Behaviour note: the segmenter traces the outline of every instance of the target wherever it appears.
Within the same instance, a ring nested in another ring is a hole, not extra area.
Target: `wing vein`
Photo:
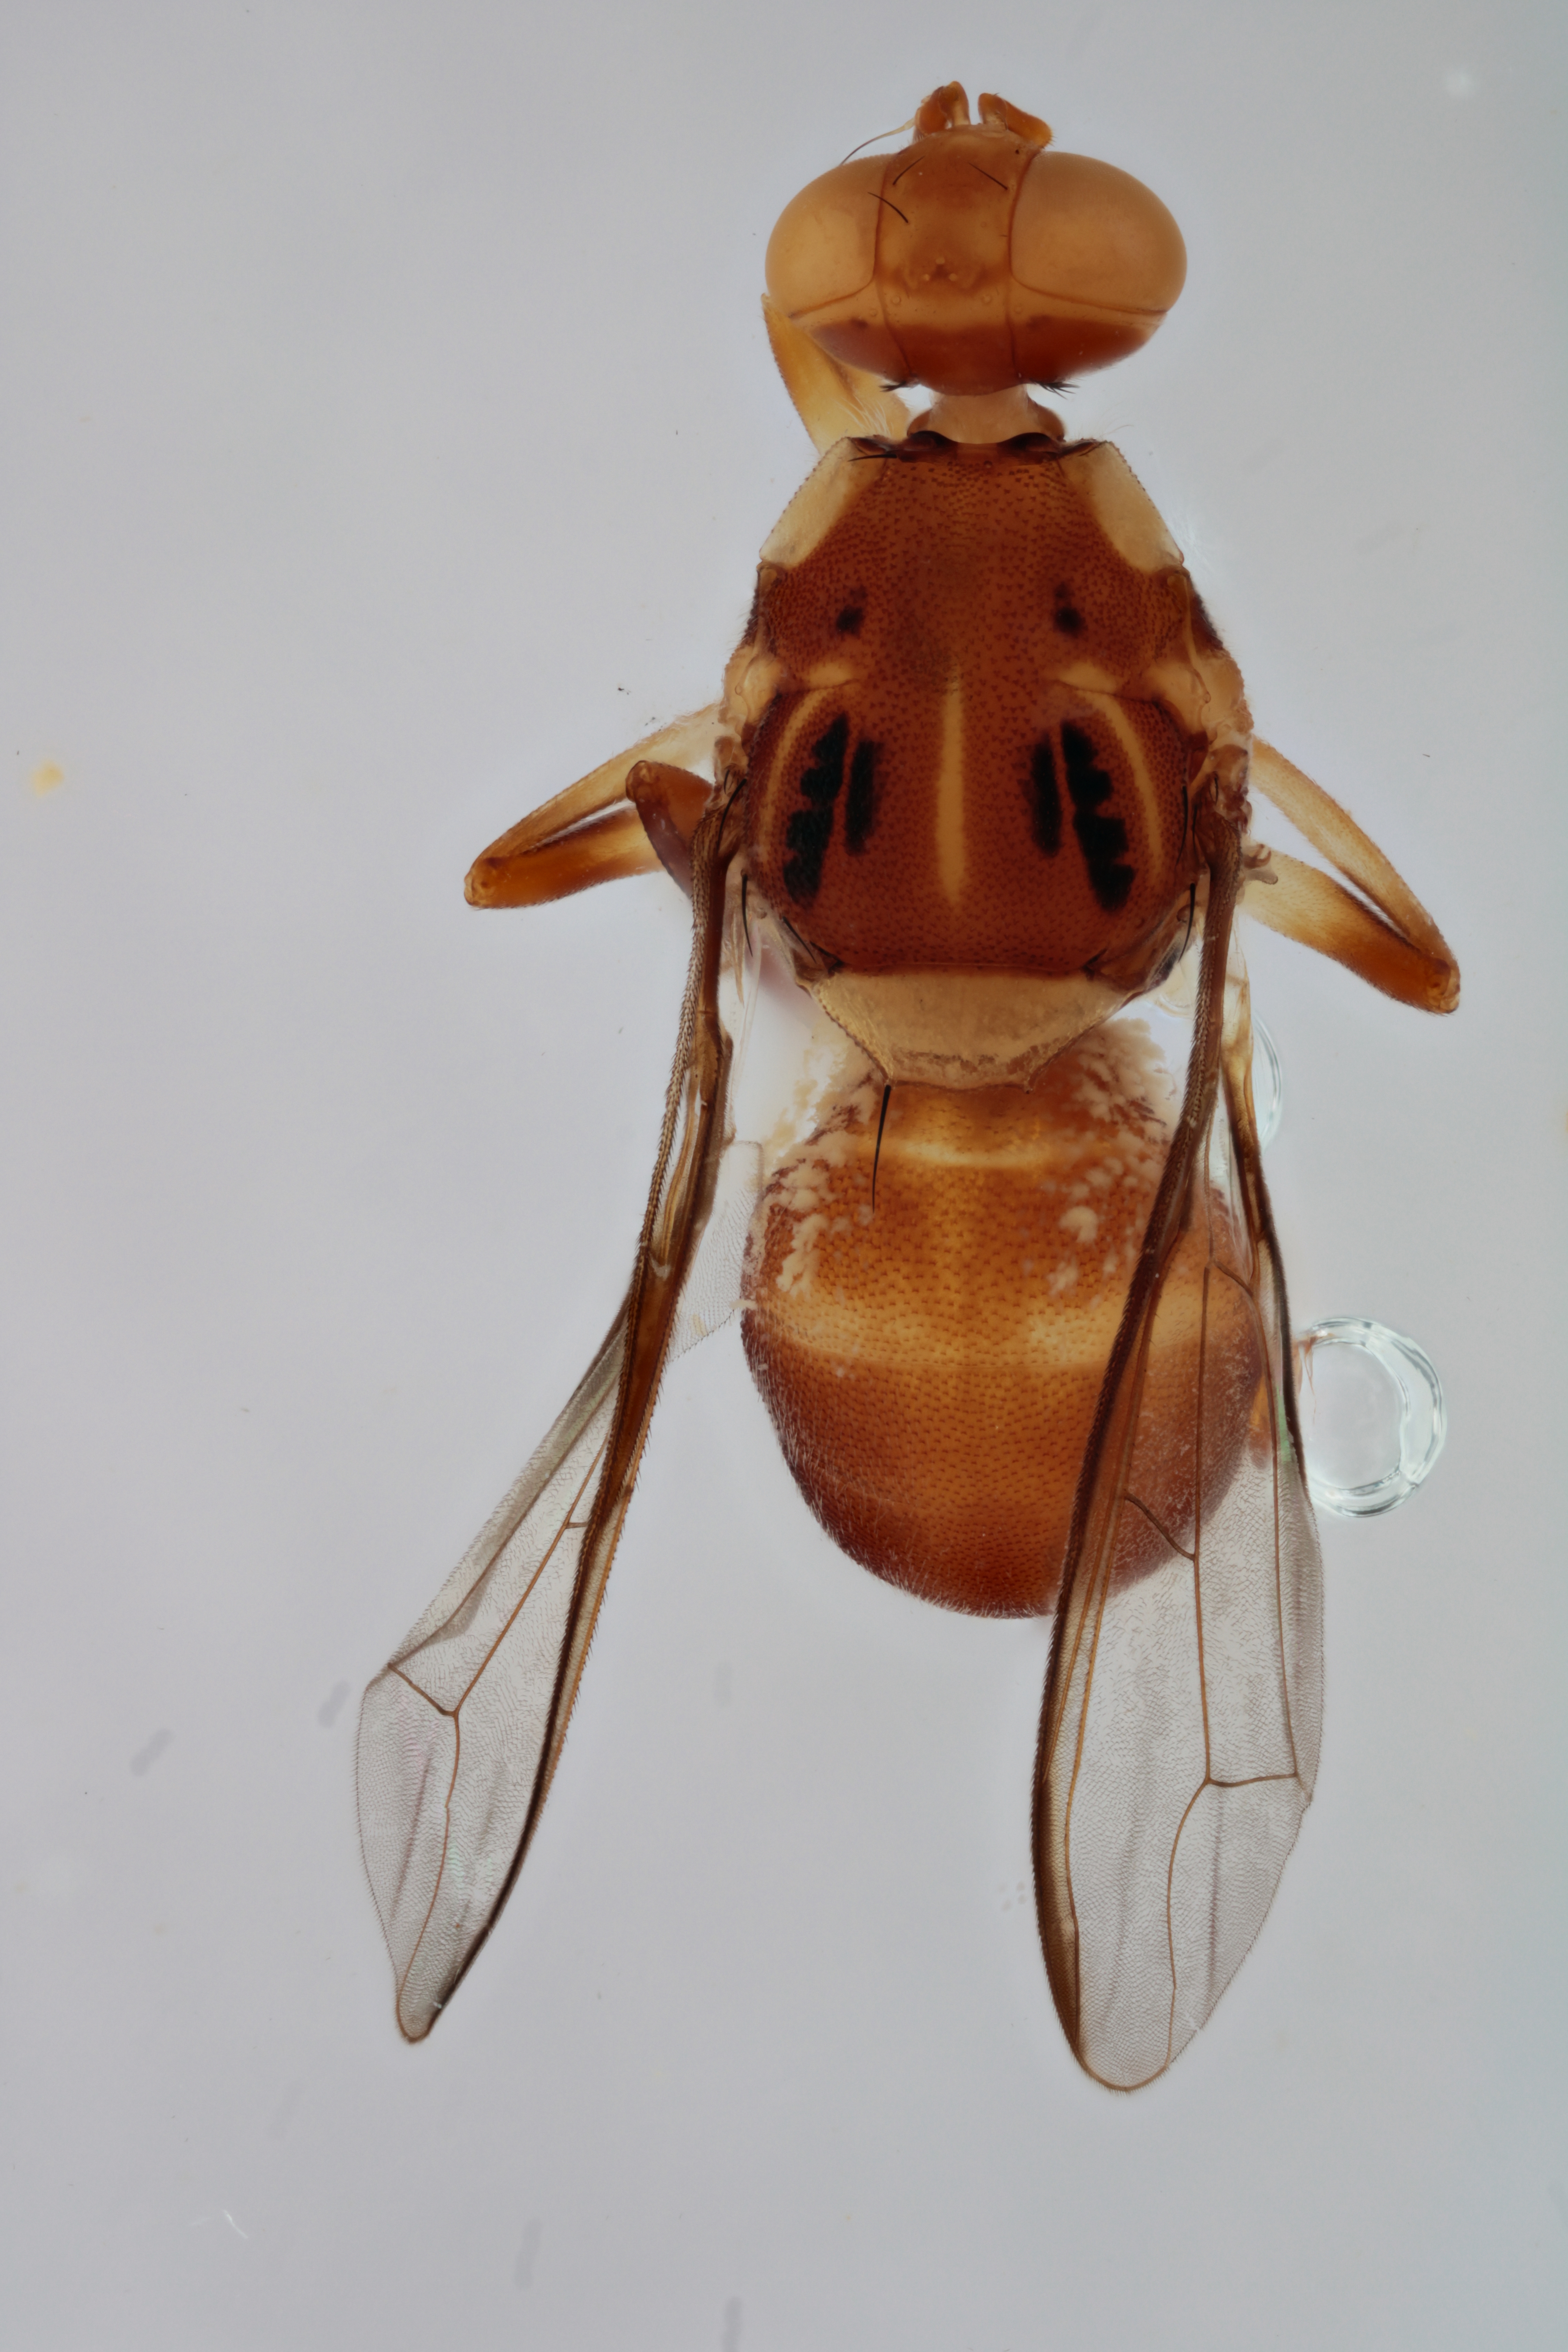
[[[1037,1898],[1051,1991],[1076,2056],[1098,2081],[1129,2090],[1160,2074],[1203,2024],[1260,1929],[1310,1796],[1319,1676],[1319,1569],[1294,1410],[1284,1292],[1247,1091],[1250,1034],[1245,973],[1229,939],[1240,867],[1237,835],[1205,797],[1194,811],[1194,835],[1209,869],[1204,951],[1183,1106],[1106,1370],[1075,1502],[1042,1715],[1035,1801]]]

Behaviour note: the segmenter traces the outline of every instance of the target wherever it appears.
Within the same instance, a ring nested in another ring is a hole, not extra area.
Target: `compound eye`
[[[1186,260],[1184,241],[1172,214],[1148,188],[1126,173],[1088,157],[1043,151],[1034,156],[1023,178],[1013,216],[1009,255],[1012,276],[1020,287],[1098,313],[1125,313],[1146,320],[1142,341],[1174,302],[1184,281]]]
[[[818,177],[789,202],[773,228],[765,257],[765,278],[772,299],[793,319],[856,296],[870,285],[876,266],[878,218],[887,158],[878,156],[854,160]]]

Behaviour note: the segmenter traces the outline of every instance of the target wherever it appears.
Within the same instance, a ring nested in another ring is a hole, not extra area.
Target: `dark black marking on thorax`
[[[1114,791],[1113,779],[1096,764],[1094,742],[1089,732],[1072,722],[1064,720],[1060,731],[1068,794],[1074,808],[1073,825],[1084,857],[1090,886],[1100,907],[1110,913],[1125,905],[1136,876],[1134,866],[1121,862],[1128,847],[1128,831],[1121,818],[1100,813]]]
[[[782,871],[785,887],[797,904],[809,904],[820,887],[824,862],[832,834],[835,806],[843,784],[848,737],[848,718],[841,711],[811,747],[811,763],[800,776],[798,790],[806,805],[790,814],[785,830],[785,845],[789,855]]]
[[[1037,845],[1047,856],[1055,856],[1060,848],[1062,812],[1054,751],[1049,737],[1042,739],[1033,749],[1028,789],[1032,835]]]
[[[1093,739],[1085,730],[1069,721],[1059,730],[1068,794],[1073,808],[1073,824],[1095,898],[1105,910],[1114,912],[1125,904],[1136,875],[1132,866],[1120,862],[1128,847],[1127,827],[1121,818],[1102,812],[1114,789],[1112,779],[1097,764]],[[1061,846],[1063,811],[1056,751],[1048,735],[1033,746],[1026,790],[1034,842],[1046,856],[1056,857]]]
[[[849,753],[849,719],[841,711],[811,746],[811,762],[799,778],[798,790],[805,805],[793,811],[786,823],[784,839],[787,855],[783,868],[784,886],[797,905],[810,905],[820,888],[825,861],[832,837],[836,806],[848,773],[845,812],[845,846],[858,856],[867,846],[877,822],[879,799],[877,770],[880,745],[863,740]]]
[[[858,856],[865,850],[875,825],[878,812],[877,767],[880,746],[874,741],[863,740],[856,745],[850,763],[848,793],[847,796],[845,838],[847,851]]]
[[[1053,626],[1060,633],[1075,637],[1082,633],[1086,625],[1083,614],[1073,603],[1069,588],[1066,583],[1060,583],[1056,586],[1053,614]]]

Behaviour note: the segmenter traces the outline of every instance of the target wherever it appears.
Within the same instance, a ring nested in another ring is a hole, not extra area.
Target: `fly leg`
[[[1269,863],[1246,888],[1246,911],[1268,927],[1338,961],[1382,992],[1418,1009],[1447,1013],[1459,1002],[1459,975],[1456,960],[1435,923],[1389,861],[1339,803],[1270,745],[1254,739],[1249,780],[1363,895],[1358,898],[1328,875],[1281,852],[1269,852]]]
[[[876,375],[835,358],[765,295],[763,303],[764,321],[773,357],[789,395],[819,453],[825,453],[844,436],[868,436],[897,441],[906,437],[910,412]]]
[[[665,867],[690,895],[690,844],[711,787],[695,770],[708,765],[720,728],[720,706],[712,705],[644,740],[559,793],[492,843],[475,862],[464,886],[470,904],[489,908],[538,905],[580,892],[599,884]]]

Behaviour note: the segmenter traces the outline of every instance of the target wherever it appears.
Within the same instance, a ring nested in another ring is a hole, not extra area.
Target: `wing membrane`
[[[1037,1890],[1048,1971],[1060,2018],[1081,2064],[1112,2087],[1133,2088],[1163,2070],[1205,2020],[1258,1932],[1313,1789],[1321,1715],[1321,1571],[1296,1421],[1284,1285],[1261,1171],[1250,1097],[1250,1030],[1244,982],[1226,982],[1236,857],[1215,846],[1198,1013],[1182,1117],[1110,1367],[1077,1502],[1046,1696],[1036,1798]],[[1164,1496],[1163,1518],[1142,1498]]]
[[[615,1325],[555,1426],[446,1585],[364,1696],[358,1744],[362,1846],[396,1977],[398,2024],[412,2041],[426,2034],[493,1925],[516,1877],[554,1770],[629,1497],[684,1286],[716,1202],[731,1052],[718,1005],[728,867],[734,849],[725,809],[705,816],[693,846],[694,945],[658,1155],[631,1286]]]

